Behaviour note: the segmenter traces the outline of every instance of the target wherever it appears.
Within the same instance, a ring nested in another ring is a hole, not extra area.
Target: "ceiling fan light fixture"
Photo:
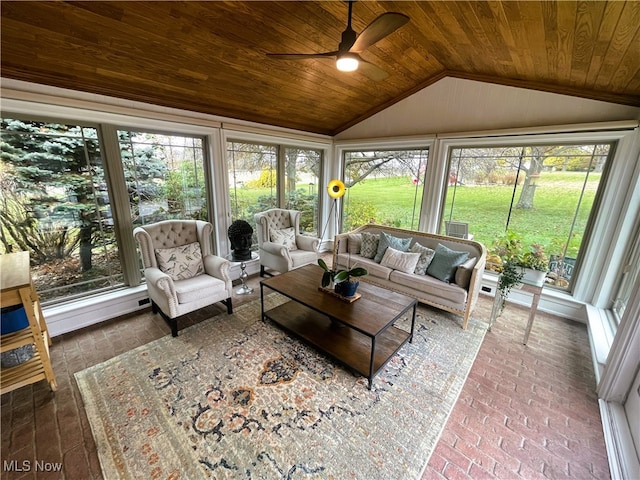
[[[338,57],[336,63],[337,69],[344,72],[351,72],[357,70],[359,63],[358,59],[353,55],[347,53]]]

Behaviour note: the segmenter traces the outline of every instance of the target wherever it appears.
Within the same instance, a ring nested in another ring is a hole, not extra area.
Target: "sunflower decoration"
[[[344,183],[340,179],[335,179],[330,181],[327,187],[328,193],[331,198],[337,199],[342,197],[345,193],[346,188]]]

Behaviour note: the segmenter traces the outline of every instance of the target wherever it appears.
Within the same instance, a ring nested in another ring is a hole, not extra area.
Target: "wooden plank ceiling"
[[[471,79],[559,93],[640,107],[640,1],[569,1],[359,1],[353,5],[353,27],[358,33],[383,12],[394,11],[410,16],[410,22],[362,53],[362,57],[384,69],[390,76],[376,83],[359,72],[338,72],[332,59],[282,60],[267,58],[266,53],[313,53],[336,50],[347,21],[347,4],[341,1],[273,2],[238,1],[188,2],[15,2],[1,1],[1,74],[6,77],[161,105],[326,134],[337,133],[446,76]]]

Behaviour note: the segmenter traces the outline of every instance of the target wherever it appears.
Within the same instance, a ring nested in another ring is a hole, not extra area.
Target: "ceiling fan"
[[[358,36],[351,26],[353,0],[348,0],[348,21],[346,29],[343,31],[341,41],[336,51],[320,53],[298,54],[266,54],[272,58],[290,60],[299,60],[317,58],[328,58],[335,57],[338,70],[345,71],[354,71],[360,67],[363,74],[376,81],[384,80],[388,75],[384,70],[362,58],[359,54],[372,45],[389,35],[408,22],[410,18],[404,14],[393,12],[384,13],[371,22]]]

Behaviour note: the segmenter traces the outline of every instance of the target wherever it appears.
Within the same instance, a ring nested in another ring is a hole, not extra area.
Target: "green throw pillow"
[[[376,255],[375,254],[374,261],[380,263],[388,247],[390,247],[401,252],[406,252],[409,248],[412,238],[400,238],[392,236],[384,232],[381,232]]]
[[[441,244],[438,244],[433,258],[427,269],[427,274],[442,281],[449,283],[454,279],[457,267],[465,262],[469,256],[468,252],[454,251]]]

